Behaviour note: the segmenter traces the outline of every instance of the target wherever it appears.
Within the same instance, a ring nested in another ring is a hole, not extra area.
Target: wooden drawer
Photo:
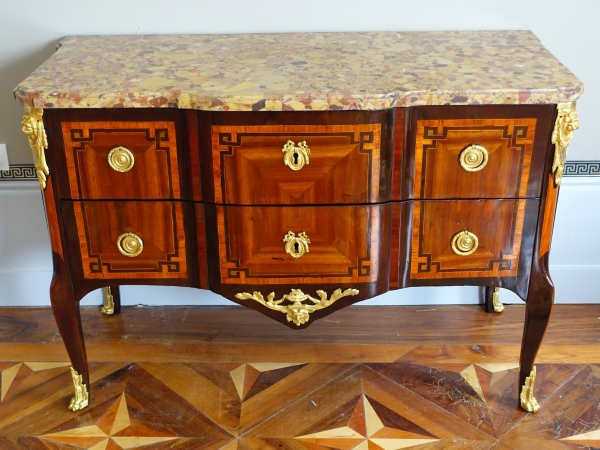
[[[381,263],[381,254],[388,256],[390,232],[390,219],[391,203],[381,205],[366,206],[300,207],[286,207],[212,206],[210,214],[215,215],[219,241],[220,281],[226,284],[355,283],[370,282],[377,280],[380,269],[387,270],[387,260]],[[286,253],[286,245],[290,251]]]
[[[116,121],[100,121],[74,122],[68,121],[61,124],[68,174],[71,199],[180,199],[180,193],[175,122],[163,121],[134,122]]]
[[[524,223],[526,228],[534,226],[537,216],[538,200],[462,200],[458,201],[415,201],[412,207],[412,229],[410,275],[411,279],[473,278],[482,277],[499,277],[516,276],[519,270],[519,260],[525,253],[530,260],[532,242],[529,236],[523,237]],[[523,253],[522,244],[527,247]]]
[[[212,146],[215,202],[230,204],[349,204],[383,201],[380,197],[380,157],[381,123],[344,125],[302,125],[212,126]]]
[[[185,205],[180,202],[112,202],[96,201],[94,202],[63,202],[63,211],[68,219],[71,208],[75,218],[77,240],[81,258],[83,274],[85,279],[166,278],[187,278],[186,249],[186,242],[184,226],[184,213]]]
[[[416,124],[416,133],[414,163],[414,180],[412,197],[416,199],[489,198],[522,198],[539,195],[539,188],[529,189],[530,171],[537,120],[533,118],[516,118],[514,119],[496,119],[418,120]]]

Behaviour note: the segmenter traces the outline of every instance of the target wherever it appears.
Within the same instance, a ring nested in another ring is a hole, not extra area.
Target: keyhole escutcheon
[[[304,254],[309,252],[309,248],[310,240],[307,235],[304,231],[296,235],[293,231],[289,231],[283,238],[285,252],[294,258],[301,258]]]
[[[283,163],[291,169],[295,171],[301,170],[304,166],[309,164],[309,156],[311,152],[305,140],[296,145],[292,140],[288,140],[282,149],[283,155]]]

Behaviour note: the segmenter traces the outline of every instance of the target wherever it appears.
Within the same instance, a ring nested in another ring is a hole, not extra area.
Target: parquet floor
[[[518,408],[518,356],[524,309],[519,306],[508,307],[502,315],[488,315],[477,307],[357,307],[343,310],[301,332],[290,329],[243,308],[124,308],[121,316],[105,317],[94,308],[82,311],[91,371],[91,405],[75,414],[67,409],[72,390],[66,355],[48,309],[2,309],[0,315],[0,449],[215,449],[372,450],[413,449],[600,449],[600,306],[557,306],[537,364],[536,396],[542,410],[532,415]]]

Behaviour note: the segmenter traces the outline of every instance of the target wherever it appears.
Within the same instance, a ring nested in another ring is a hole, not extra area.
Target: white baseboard
[[[49,288],[52,271],[49,241],[41,198],[37,182],[0,182],[0,307],[13,306],[49,306]],[[574,178],[563,178],[557,215],[551,257],[551,273],[556,289],[556,303],[600,303],[600,241],[597,237],[597,227],[600,222],[600,177]],[[476,304],[481,302],[480,288],[472,287],[425,287],[394,291],[360,303],[360,305],[409,305]],[[122,286],[122,305],[229,305],[234,304],[211,292],[185,288],[144,286]],[[102,302],[101,291],[96,291],[87,295],[83,301],[84,305],[96,305]],[[516,295],[504,289],[500,297],[504,303],[523,303]]]

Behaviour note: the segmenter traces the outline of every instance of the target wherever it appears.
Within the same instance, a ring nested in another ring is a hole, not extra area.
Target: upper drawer
[[[550,137],[556,109],[553,105],[505,105],[492,106],[417,107],[410,112],[410,122],[408,138],[409,148],[405,177],[408,198],[423,199],[498,198],[528,198],[539,197],[546,167],[552,148]]]
[[[536,125],[536,119],[473,119],[451,120],[417,120],[415,155],[415,176],[413,198],[433,199],[456,198],[525,198],[527,194]]]
[[[382,201],[380,197],[381,179],[381,123],[345,125],[286,125],[224,126],[216,125],[212,127],[212,146],[215,202],[230,204],[347,204],[366,203]]]
[[[180,199],[180,188],[178,171],[177,142],[174,122],[166,121],[154,121],[134,122],[114,121],[70,122],[61,123],[71,198],[78,199]]]

